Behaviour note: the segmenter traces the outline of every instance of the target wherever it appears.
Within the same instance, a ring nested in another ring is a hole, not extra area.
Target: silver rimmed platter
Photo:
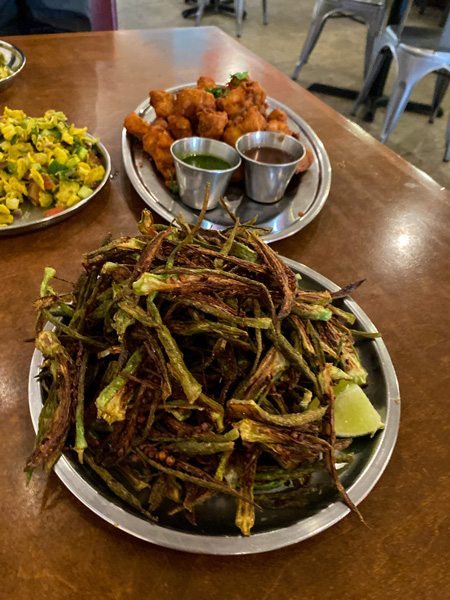
[[[39,206],[35,206],[26,199],[20,206],[23,214],[21,217],[15,218],[13,224],[8,226],[0,227],[0,237],[28,232],[47,227],[68,218],[81,209],[96,196],[105,185],[109,179],[111,171],[111,162],[109,154],[106,148],[101,142],[97,141],[95,145],[99,151],[102,164],[105,170],[105,174],[103,179],[91,195],[72,206],[54,215],[46,217],[45,214],[48,209]],[[86,138],[95,139],[92,135],[86,134]]]
[[[348,514],[349,510],[340,500],[336,492],[313,496],[308,505],[302,508],[265,509],[257,510],[256,521],[251,537],[242,537],[234,523],[236,504],[234,498],[218,495],[201,505],[196,514],[197,526],[192,525],[182,514],[168,516],[167,507],[163,505],[158,513],[159,520],[157,524],[149,521],[122,503],[91,472],[79,465],[71,454],[67,453],[61,457],[54,469],[62,481],[76,497],[95,513],[116,527],[136,537],[161,546],[196,553],[223,555],[249,554],[277,549],[307,539],[330,527]],[[353,502],[358,505],[374,487],[388,463],[396,441],[400,419],[400,403],[398,383],[392,363],[382,338],[363,340],[357,344],[362,362],[369,374],[369,383],[366,392],[385,423],[385,428],[373,437],[368,436],[354,440],[349,450],[355,453],[354,461],[339,470],[341,480]],[[41,389],[37,378],[42,360],[42,354],[35,349],[31,364],[29,379],[29,406],[34,427],[37,431],[39,414],[42,407]],[[315,290],[326,289],[334,292],[339,288],[326,278],[305,266],[288,259],[283,259],[294,271],[301,274],[305,288]],[[377,331],[369,318],[353,300],[342,300],[342,308],[356,314],[355,328],[369,332]]]
[[[12,71],[11,75],[0,80],[0,93],[11,86],[25,65],[26,61],[25,56],[21,50],[12,44],[11,44],[0,39],[0,52],[3,56],[5,60],[5,65]]]
[[[246,196],[243,184],[230,185],[227,190],[226,201],[231,211],[240,218],[241,222],[249,221],[257,215],[257,224],[263,227],[271,228],[272,232],[264,237],[265,242],[271,242],[285,238],[295,233],[312,221],[324,206],[331,184],[331,167],[327,153],[321,141],[308,124],[289,108],[272,98],[268,97],[267,103],[270,110],[277,108],[282,110],[288,115],[288,124],[292,131],[299,132],[301,142],[314,153],[314,161],[311,167],[304,173],[294,176],[283,198],[275,204],[262,204],[254,201]],[[148,156],[143,150],[142,144],[131,136],[123,128],[122,137],[122,151],[125,168],[132,185],[147,205],[165,219],[171,221],[181,213],[186,221],[192,225],[196,222],[199,212],[183,204],[178,195],[172,194],[165,185]],[[201,227],[208,229],[223,229],[233,224],[230,217],[221,206],[207,212]],[[156,118],[155,110],[146,99],[134,111],[150,123]],[[177,86],[166,91],[174,93],[187,86]]]

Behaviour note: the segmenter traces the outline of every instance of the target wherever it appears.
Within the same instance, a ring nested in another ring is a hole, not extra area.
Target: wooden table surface
[[[26,53],[27,64],[16,84],[1,95],[2,104],[37,116],[50,108],[64,111],[70,120],[99,137],[110,151],[115,176],[97,198],[68,220],[42,231],[0,240],[2,279],[0,298],[2,350],[1,361],[0,439],[3,443],[0,476],[0,597],[7,599],[63,599],[82,598],[121,599],[235,599],[375,600],[402,599],[433,600],[450,598],[449,537],[450,476],[450,422],[447,411],[450,366],[449,329],[450,206],[448,193],[429,178],[219,30],[210,27],[10,38]],[[230,73],[246,69],[269,93],[302,116],[321,138],[329,154],[333,170],[331,192],[322,213],[301,232],[273,246],[281,254],[300,261],[341,285],[366,277],[366,282],[354,296],[382,333],[398,375],[402,399],[402,424],[393,457],[379,482],[360,507],[370,528],[365,528],[353,514],[321,534],[289,548],[253,556],[212,557],[167,550],[136,539],[110,526],[82,505],[54,476],[35,475],[26,489],[23,467],[33,445],[33,432],[28,410],[27,380],[33,345],[24,341],[33,336],[35,300],[45,265],[55,267],[59,275],[73,281],[80,271],[80,254],[97,246],[108,232],[133,235],[143,203],[128,182],[121,160],[121,130],[124,116],[146,98],[149,91],[189,82],[204,74],[225,81]]]

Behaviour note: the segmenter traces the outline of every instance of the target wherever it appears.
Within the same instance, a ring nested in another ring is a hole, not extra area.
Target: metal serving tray
[[[102,481],[74,460],[73,456],[66,454],[60,458],[54,469],[61,480],[76,497],[99,516],[120,529],[139,538],[161,546],[196,553],[223,555],[249,554],[277,549],[306,539],[330,527],[349,513],[349,508],[341,502],[337,494],[325,496],[317,495],[306,508],[265,509],[256,511],[256,521],[251,537],[243,537],[234,523],[236,499],[219,494],[203,504],[196,511],[197,527],[188,522],[182,514],[168,516],[163,505],[158,513],[159,523],[150,522],[124,504],[108,490]],[[358,505],[374,487],[388,463],[396,441],[400,419],[400,397],[395,371],[382,338],[360,340],[358,347],[362,362],[369,374],[369,384],[365,391],[385,422],[385,429],[370,437],[357,438],[348,450],[355,453],[354,461],[339,471],[341,480],[353,502]],[[36,431],[42,403],[40,386],[37,379],[43,355],[35,349],[31,364],[29,378],[29,402],[31,417]],[[284,259],[287,265],[302,276],[305,287],[314,290],[326,289],[333,291],[340,289],[334,283],[307,267],[289,259]],[[355,328],[372,332],[376,330],[369,318],[352,299],[344,299],[341,306],[356,315]]]
[[[230,185],[227,190],[226,199],[229,208],[243,222],[248,221],[258,214],[257,225],[271,228],[272,232],[264,237],[265,242],[271,242],[285,238],[297,232],[313,220],[324,206],[331,184],[331,167],[327,153],[321,141],[308,124],[289,108],[269,96],[266,101],[270,109],[282,109],[288,115],[288,124],[292,131],[300,133],[300,141],[314,153],[314,162],[306,172],[293,178],[283,198],[275,204],[263,204],[253,201],[245,195],[243,184]],[[122,155],[127,174],[134,188],[148,206],[165,219],[171,221],[181,213],[188,223],[193,224],[197,221],[199,211],[192,209],[184,204],[179,197],[168,190],[149,157],[143,150],[141,142],[137,141],[123,129],[122,136]],[[233,224],[231,219],[221,206],[207,212],[201,227],[208,229],[223,229]],[[136,113],[150,123],[156,118],[155,111],[147,99],[135,109]],[[170,88],[166,91],[175,93],[187,85]],[[193,87],[197,84],[186,84]]]

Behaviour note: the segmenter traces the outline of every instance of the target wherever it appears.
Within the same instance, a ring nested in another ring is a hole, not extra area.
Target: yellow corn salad
[[[63,113],[52,110],[47,111],[43,117],[37,118],[28,117],[22,110],[11,110],[6,107],[0,122],[0,226],[12,225],[14,218],[22,215],[20,205],[25,201],[50,210],[50,214],[70,207],[91,195],[105,176],[105,170],[102,164],[95,140],[86,136],[86,128],[81,129],[67,123],[67,118]]]
[[[5,61],[6,63],[4,55],[0,52],[0,80],[5,78],[11,75],[12,73],[11,69],[10,68],[6,66]]]

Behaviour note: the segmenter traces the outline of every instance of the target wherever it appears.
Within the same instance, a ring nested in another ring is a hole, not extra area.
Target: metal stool
[[[374,41],[381,30],[386,11],[385,0],[316,0],[311,24],[303,47],[298,60],[296,64],[292,79],[297,80],[300,71],[308,59],[317,42],[327,18],[345,17],[364,22],[368,27],[365,55],[365,63],[364,74],[370,63]]]
[[[209,12],[215,14],[223,13],[235,16],[236,20],[236,33],[237,37],[241,37],[242,31],[242,24],[245,17],[245,4],[244,0],[234,0],[232,7],[222,1],[218,0],[198,0],[197,5],[197,9],[195,15],[195,26],[199,26],[205,9]],[[264,26],[268,24],[267,0],[262,0],[263,14],[263,20]]]
[[[426,75],[432,72],[438,72],[438,79],[435,88],[430,120],[432,122],[447,89],[449,82],[447,74],[450,74],[450,19],[447,20],[444,30],[418,27],[388,26],[375,42],[372,60],[365,78],[364,83],[351,114],[354,115],[360,106],[366,99],[370,89],[377,76],[387,50],[391,53],[397,65],[397,75],[387,107],[382,129],[380,140],[385,142],[394,129],[399,118],[405,109],[409,98],[416,84]]]

